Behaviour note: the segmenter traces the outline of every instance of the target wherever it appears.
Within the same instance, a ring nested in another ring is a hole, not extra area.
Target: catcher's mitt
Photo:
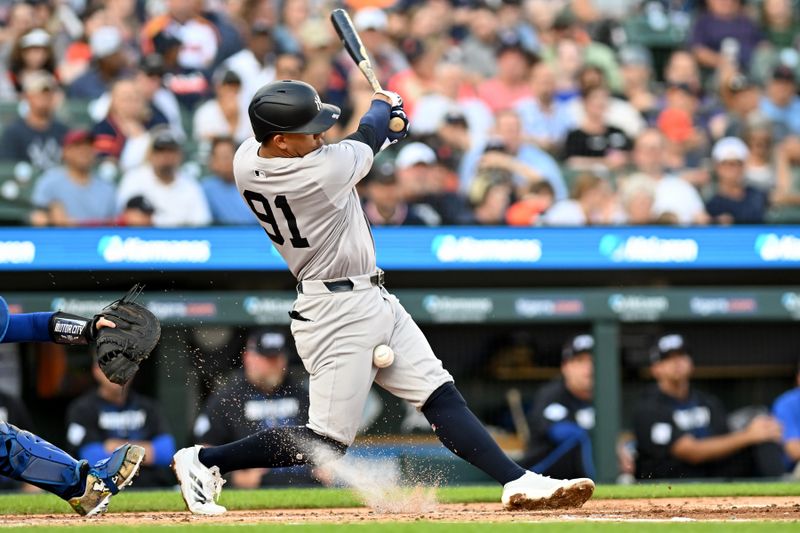
[[[159,341],[161,330],[159,321],[153,313],[144,307],[134,302],[144,287],[137,284],[122,298],[110,304],[98,315],[106,318],[116,324],[116,328],[104,327],[97,330],[96,338],[98,365],[109,380],[120,385],[127,383],[136,373],[141,362],[148,357]]]

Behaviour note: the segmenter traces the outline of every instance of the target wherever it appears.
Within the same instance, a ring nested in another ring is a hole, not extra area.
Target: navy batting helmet
[[[273,81],[260,88],[253,97],[248,109],[249,118],[257,141],[262,143],[270,134],[281,133],[292,133],[315,134],[328,130],[338,119],[341,112],[337,106],[322,103],[318,94],[312,86],[302,81],[290,80]]]

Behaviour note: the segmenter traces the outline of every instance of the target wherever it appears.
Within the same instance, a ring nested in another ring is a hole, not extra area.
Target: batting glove
[[[399,141],[407,136],[409,132],[409,121],[406,114],[402,108],[403,107],[393,107],[390,114],[390,125],[393,119],[398,118],[403,121],[403,128],[399,131],[393,131],[390,127],[386,138],[393,144]]]
[[[392,108],[401,107],[401,109],[403,105],[403,101],[401,97],[398,93],[390,91],[385,90],[375,91],[376,96],[378,94],[385,96],[391,100],[391,104],[390,104]]]

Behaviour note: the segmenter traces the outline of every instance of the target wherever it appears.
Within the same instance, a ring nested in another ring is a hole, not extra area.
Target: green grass
[[[189,524],[118,526],[81,524],[81,528],[96,533],[128,531],[147,532],[181,531],[186,530],[195,533],[220,532],[229,533],[236,531],[266,531],[278,533],[366,533],[376,531],[380,533],[454,533],[473,532],[512,533],[532,531],[562,533],[612,533],[673,532],[677,530],[681,533],[771,533],[797,531],[798,523],[756,522],[738,522],[644,523],[596,523],[558,522],[536,523],[446,523],[419,521],[410,523],[320,524],[288,525],[232,523],[228,524],[204,524],[197,522]],[[15,528],[5,528],[0,525],[0,531],[20,531],[24,532],[61,531],[66,527],[26,526]]]
[[[622,486],[611,485],[598,487],[594,498],[600,499],[723,496],[800,496],[800,483],[687,483],[683,484],[653,484]],[[220,500],[221,504],[233,510],[289,508],[324,508],[361,506],[362,502],[354,491],[343,489],[313,488],[309,489],[283,489],[246,491],[224,490]],[[139,512],[180,511],[185,508],[178,491],[127,491],[113,498],[111,507],[112,512]],[[0,496],[0,514],[68,514],[73,512],[66,503],[49,494],[15,494]],[[501,494],[499,486],[462,486],[441,488],[437,491],[438,501],[445,503],[482,502],[498,502]]]

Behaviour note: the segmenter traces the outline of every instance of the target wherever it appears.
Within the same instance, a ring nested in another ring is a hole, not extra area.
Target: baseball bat
[[[331,21],[345,48],[360,70],[366,78],[374,91],[381,91],[382,88],[376,76],[364,46],[356,30],[350,17],[346,11],[342,9],[334,9],[331,14]],[[402,131],[404,124],[403,120],[398,117],[393,117],[390,122],[389,127],[391,131],[396,132]]]

